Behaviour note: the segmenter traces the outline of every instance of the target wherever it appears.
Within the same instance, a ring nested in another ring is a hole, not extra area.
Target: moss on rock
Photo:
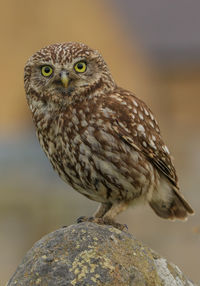
[[[194,284],[186,278],[177,266],[169,263],[152,250],[137,240],[131,234],[116,229],[111,226],[99,225],[92,223],[86,222],[57,230],[47,235],[40,240],[30,249],[17,269],[15,273],[8,283],[8,286],[22,286],[31,285],[52,286],[56,285],[65,286],[69,285],[80,286],[89,285],[93,286],[98,285],[109,285],[154,286],[192,286]]]

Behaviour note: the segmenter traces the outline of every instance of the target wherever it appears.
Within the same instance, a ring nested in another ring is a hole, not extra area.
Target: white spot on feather
[[[116,113],[111,109],[107,107],[105,108],[103,108],[102,111],[105,117],[110,118],[111,114],[112,114]]]
[[[145,131],[144,127],[140,124],[138,124],[137,129],[139,131],[143,133],[145,133]]]
[[[150,146],[155,149],[157,149],[155,144],[150,138],[149,142]]]
[[[142,121],[144,119],[143,114],[139,112],[139,117]]]
[[[78,125],[79,121],[78,117],[75,115],[72,117],[72,122],[76,125]]]
[[[128,104],[124,101],[120,104],[125,105],[126,105]]]
[[[149,113],[145,108],[144,108],[145,115],[147,115],[148,117]]]
[[[135,108],[133,108],[133,111],[136,115],[137,113],[137,109]]]
[[[80,135],[76,135],[73,140],[74,145],[75,144],[79,144],[81,142],[81,138]]]
[[[156,141],[156,138],[153,134],[152,136],[152,140],[155,141]]]
[[[119,121],[118,124],[125,130],[129,133],[130,133],[130,131],[123,123]]]
[[[133,104],[137,107],[138,107],[138,103],[134,100],[133,99]]]
[[[154,122],[154,117],[152,113],[150,113],[150,117],[152,121],[153,120]]]
[[[168,155],[170,153],[168,147],[165,145],[163,145],[162,148]]]
[[[82,120],[81,122],[81,126],[84,127],[86,127],[88,124],[86,120]]]
[[[144,141],[143,140],[142,145],[145,147],[147,147],[147,143]]]
[[[89,156],[91,153],[90,148],[85,144],[81,142],[81,144],[79,146],[80,153],[84,155]]]
[[[155,127],[152,121],[150,120],[149,119],[149,123],[153,129]]]
[[[118,101],[122,102],[122,99],[118,93],[114,94],[110,96]]]
[[[102,149],[101,148],[101,147],[100,143],[96,140],[94,136],[88,135],[87,134],[87,138],[86,136],[88,142],[91,146],[91,149],[96,150]]]
[[[116,146],[116,142],[117,144],[115,137],[112,135],[102,130],[99,131],[99,132],[101,136],[105,141],[109,142],[112,146]]]

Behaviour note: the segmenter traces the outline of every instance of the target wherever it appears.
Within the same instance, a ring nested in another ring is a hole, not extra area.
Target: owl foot
[[[126,224],[121,224],[117,222],[116,222],[113,220],[106,217],[105,218],[103,217],[104,218],[88,217],[82,216],[77,219],[77,223],[86,222],[91,222],[96,223],[100,225],[110,225],[122,231],[124,231],[128,230],[128,228]]]

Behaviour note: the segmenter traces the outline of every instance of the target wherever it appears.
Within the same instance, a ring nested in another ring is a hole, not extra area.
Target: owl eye
[[[51,66],[45,65],[47,66],[42,66],[41,69],[41,74],[46,77],[49,77],[53,72],[53,70]]]
[[[79,73],[81,73],[85,72],[87,68],[87,64],[85,62],[81,61],[79,62],[77,62],[74,66],[74,70]]]

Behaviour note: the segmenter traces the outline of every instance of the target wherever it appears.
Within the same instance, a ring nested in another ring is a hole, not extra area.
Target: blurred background
[[[1,80],[0,103],[0,285],[4,285],[11,276],[27,251],[38,240],[46,234],[62,226],[73,224],[80,215],[91,215],[97,206],[95,202],[90,201],[74,191],[59,179],[52,169],[37,141],[30,113],[27,105],[23,87],[23,68],[28,58],[36,51],[42,47],[55,42],[80,41],[101,51],[117,83],[123,87],[131,90],[148,104],[157,116],[165,140],[174,157],[182,191],[197,213],[185,223],[165,221],[156,216],[148,206],[130,209],[118,217],[119,221],[127,223],[132,234],[172,262],[178,265],[185,274],[195,281],[199,281],[200,249],[200,174],[200,56],[200,39],[199,35],[200,19],[200,2],[184,0],[165,1],[155,0],[121,0],[100,1],[96,0],[54,1],[1,0],[0,18],[1,42],[0,48],[1,64],[0,74]]]

